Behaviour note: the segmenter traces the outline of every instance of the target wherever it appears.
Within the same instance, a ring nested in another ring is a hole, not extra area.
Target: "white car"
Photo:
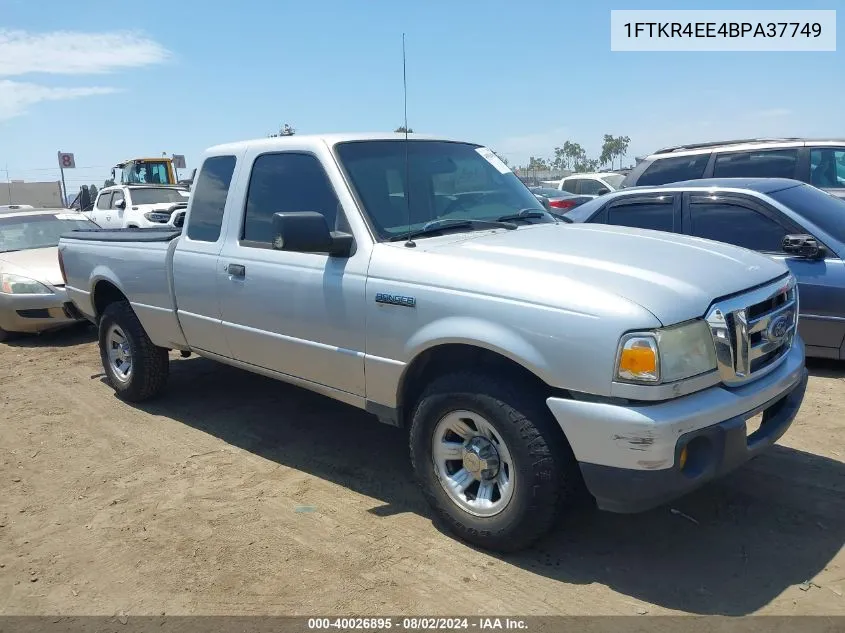
[[[602,173],[582,173],[574,174],[563,179],[558,186],[559,189],[578,195],[600,195],[614,191],[618,189],[625,177],[622,173],[604,172]]]
[[[182,187],[161,185],[116,185],[100,190],[92,210],[87,212],[88,217],[102,228],[116,229],[121,228],[148,228],[168,226],[181,226],[190,193]]]
[[[30,209],[3,212],[0,216],[0,343],[19,333],[36,333],[68,326],[80,321],[82,317],[68,302],[57,253],[57,245],[61,234],[80,229],[98,228],[81,213],[67,209]]]

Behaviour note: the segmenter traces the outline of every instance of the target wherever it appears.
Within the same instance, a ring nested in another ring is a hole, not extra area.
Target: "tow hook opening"
[[[689,478],[694,478],[700,475],[712,464],[714,457],[714,448],[710,439],[707,436],[701,435],[694,438],[681,448],[678,459],[678,466],[680,471]]]

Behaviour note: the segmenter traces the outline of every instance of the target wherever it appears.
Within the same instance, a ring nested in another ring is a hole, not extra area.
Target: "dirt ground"
[[[811,364],[811,383],[799,417],[778,446],[725,479],[667,507],[634,517],[595,513],[565,521],[549,538],[528,552],[505,557],[477,551],[438,531],[412,481],[403,433],[350,408],[305,391],[194,357],[174,360],[168,393],[153,404],[133,406],[118,401],[104,381],[92,329],[82,328],[0,345],[0,614],[287,614],[292,615],[519,614],[845,614],[845,364]]]

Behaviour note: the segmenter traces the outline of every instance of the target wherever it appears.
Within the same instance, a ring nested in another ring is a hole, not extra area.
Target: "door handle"
[[[234,277],[245,277],[245,266],[238,264],[228,264],[227,269],[228,274]]]

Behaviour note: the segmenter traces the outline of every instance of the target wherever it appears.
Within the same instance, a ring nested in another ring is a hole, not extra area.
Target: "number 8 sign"
[[[75,159],[73,153],[67,153],[59,152],[58,154],[59,166],[63,169],[75,168]]]

